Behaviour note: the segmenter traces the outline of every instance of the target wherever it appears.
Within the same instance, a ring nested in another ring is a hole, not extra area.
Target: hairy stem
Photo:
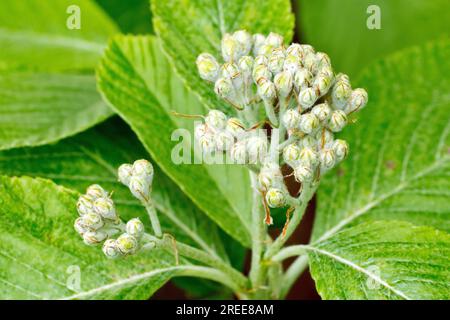
[[[161,238],[162,236],[162,232],[158,216],[155,208],[151,200],[146,200],[148,201],[144,201],[144,205],[149,216],[154,233],[156,237]]]
[[[281,284],[280,295],[280,299],[284,299],[289,292],[292,286],[297,280],[300,275],[305,271],[308,266],[308,255],[301,255],[291,264],[287,270],[282,278]]]

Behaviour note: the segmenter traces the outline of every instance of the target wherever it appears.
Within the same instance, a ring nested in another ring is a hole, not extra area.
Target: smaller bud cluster
[[[132,164],[123,164],[119,167],[118,172],[118,177],[120,182],[129,188],[131,192],[135,197],[143,202],[148,202],[150,196],[154,174],[154,170],[152,164],[148,161],[144,159],[137,160]]]
[[[289,194],[287,189],[284,183],[284,178],[280,167],[277,163],[273,162],[266,162],[262,167],[259,173],[258,178],[259,188],[265,192],[265,199],[269,207],[274,208],[283,207],[288,203]]]
[[[103,252],[108,258],[113,259],[124,256],[131,255],[135,254],[142,245],[141,240],[144,233],[144,227],[141,221],[137,218],[134,218],[128,221],[125,228],[126,232],[122,233],[117,239],[108,239],[104,242],[102,250]]]

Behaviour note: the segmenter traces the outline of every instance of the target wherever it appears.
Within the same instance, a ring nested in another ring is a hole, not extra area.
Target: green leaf
[[[369,104],[360,114],[357,124],[345,131],[341,137],[350,143],[350,157],[323,179],[318,194],[318,205],[312,240],[327,238],[337,231],[349,225],[370,219],[395,220],[406,220],[418,225],[429,225],[441,230],[450,231],[450,179],[450,124],[449,120],[450,104],[449,88],[450,84],[450,41],[443,41],[407,50],[394,55],[373,65],[365,71],[357,82],[357,86],[365,88],[369,95]]]
[[[235,170],[230,167],[219,169],[215,166],[207,169],[205,165],[175,165],[171,157],[172,149],[176,144],[171,139],[171,135],[177,127],[177,123],[168,112],[172,109],[183,108],[191,113],[198,109],[197,102],[186,90],[170,69],[166,61],[157,48],[152,37],[127,37],[121,36],[113,39],[98,69],[98,76],[99,88],[108,104],[130,125],[151,155],[165,173],[178,184],[181,189],[192,199],[195,204],[228,233],[245,245],[249,245],[248,218],[249,211],[240,212],[236,209],[243,205],[248,206],[248,200],[251,196],[246,197],[250,185],[237,186],[230,183],[249,179],[240,173],[240,167]],[[230,175],[220,173],[229,170]],[[154,72],[159,65],[163,67]],[[242,198],[235,199],[236,194]],[[238,201],[247,198],[245,202]]]
[[[176,266],[173,255],[156,250],[123,259],[113,261],[106,259],[100,249],[86,246],[73,229],[73,222],[77,215],[75,208],[77,196],[75,192],[63,188],[47,180],[26,177],[18,178],[0,177],[0,217],[0,294],[2,299],[49,299],[72,298],[117,299],[146,299],[172,276],[188,272],[190,266]],[[77,267],[80,271],[80,289],[69,285],[76,283]]]
[[[324,299],[440,299],[448,300],[450,296],[450,235],[428,227],[418,227],[405,222],[388,221],[379,221],[363,224],[350,228],[336,234],[330,239],[307,248],[310,261],[311,273],[316,283],[317,290]]]
[[[0,73],[0,111],[1,115],[0,122],[0,150],[19,147],[41,145],[53,142],[87,129],[96,123],[102,121],[112,114],[110,108],[103,102],[95,87],[95,78],[90,75],[58,74],[12,72]]]
[[[55,145],[36,148],[24,148],[0,152],[0,174],[19,176],[30,176],[51,179],[59,184],[83,193],[89,185],[96,183],[101,184],[109,192],[113,191],[113,199],[116,204],[119,213],[126,221],[136,216],[141,217],[145,225],[149,225],[147,214],[141,205],[132,196],[128,189],[118,182],[116,175],[117,169],[122,163],[131,163],[135,160],[149,157],[132,132],[116,119],[73,138],[64,140]],[[177,240],[195,245],[226,260],[227,256],[225,252],[215,224],[193,205],[191,201],[155,165],[155,174],[153,191],[152,195],[156,206],[165,232],[172,234]]]
[[[95,3],[89,0],[54,0],[50,2],[37,0],[28,0],[24,2],[12,0],[3,0],[0,16],[0,69],[9,68],[19,68],[45,70],[60,70],[92,69],[96,65],[109,36],[117,32],[116,26]],[[70,16],[66,9],[73,4],[80,8],[81,18],[81,29],[70,30],[67,26],[67,20]]]
[[[443,12],[450,12],[450,2],[446,0],[425,1],[421,0],[398,0],[394,1],[386,0],[319,0],[313,1],[297,0],[298,6],[297,26],[302,42],[311,44],[320,50],[329,54],[334,66],[338,71],[346,73],[352,77],[357,75],[361,69],[376,59],[400,49],[410,46],[422,44],[431,40],[450,36],[447,19],[439,19]],[[381,29],[368,29],[367,20],[374,12],[366,13],[369,5],[376,5],[380,8],[381,18]]]
[[[271,32],[276,32],[284,35],[287,42],[291,40],[294,23],[294,18],[291,12],[290,2],[286,0],[249,0],[245,1],[231,0],[217,0],[213,1],[205,0],[193,0],[187,1],[175,0],[167,1],[152,1],[153,20],[155,31],[162,40],[164,50],[170,56],[175,67],[185,81],[187,86],[197,93],[205,104],[212,109],[226,108],[223,102],[217,98],[210,84],[199,77],[195,63],[197,56],[203,52],[209,52],[219,57],[220,42],[223,35],[228,32],[233,32],[240,29],[245,29],[250,32],[267,34]]]

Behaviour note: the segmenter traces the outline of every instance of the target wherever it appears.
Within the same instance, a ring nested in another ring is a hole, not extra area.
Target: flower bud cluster
[[[137,160],[132,164],[123,164],[119,167],[118,171],[118,175],[119,181],[129,188],[131,192],[135,197],[143,202],[147,202],[149,199],[151,191],[154,173],[153,165],[148,161],[144,159]]]
[[[142,245],[141,240],[144,233],[144,226],[138,218],[134,218],[128,221],[125,228],[126,232],[122,233],[117,239],[107,239],[104,243],[102,249],[103,252],[108,258],[113,259],[124,256],[135,254]]]

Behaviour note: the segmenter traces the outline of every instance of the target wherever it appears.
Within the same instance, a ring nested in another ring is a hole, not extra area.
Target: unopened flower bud
[[[321,149],[325,147],[330,147],[334,140],[334,133],[327,129],[321,129],[323,130],[319,130],[316,134],[315,137]]]
[[[254,69],[253,70],[253,78],[256,83],[262,78],[269,79],[271,79],[272,75],[272,73],[271,73],[266,65],[261,64],[259,65],[255,65]]]
[[[283,158],[286,163],[290,164],[290,165],[295,163],[299,160],[300,156],[301,148],[296,144],[290,144],[284,148],[283,153]]]
[[[267,139],[266,139],[262,137],[257,136],[253,137],[250,137],[247,141],[247,148],[248,152],[249,160],[250,163],[254,163],[263,162],[263,161],[267,154]]]
[[[196,62],[199,74],[202,79],[209,81],[214,81],[217,79],[219,72],[219,64],[215,58],[210,54],[206,53],[202,53],[197,57]]]
[[[292,43],[286,50],[286,54],[289,55],[295,56],[301,58],[303,54],[303,50],[300,44],[296,43]]]
[[[226,62],[230,61],[234,61],[237,60],[239,53],[239,44],[237,40],[231,35],[229,34],[225,34],[222,39],[221,44],[222,54],[223,58]]]
[[[103,198],[99,198],[95,200],[94,205],[93,207],[95,212],[102,216],[103,218],[111,220],[117,220],[117,216],[115,208],[113,201],[110,198],[107,197]]]
[[[118,178],[121,183],[127,186],[128,186],[129,182],[130,177],[131,179],[132,173],[132,165],[130,164],[122,164],[118,169]]]
[[[90,230],[94,231],[99,229],[104,226],[104,222],[102,218],[98,213],[94,212],[88,212],[87,214],[83,215],[82,219],[80,222],[84,227]]]
[[[320,96],[322,96],[327,93],[330,87],[331,83],[331,78],[328,77],[323,75],[320,75],[316,77],[313,83],[313,87],[319,95]]]
[[[210,110],[208,114],[205,118],[205,123],[210,127],[221,130],[225,128],[227,123],[227,117],[222,111],[216,110]]]
[[[129,184],[129,188],[132,194],[138,199],[142,201],[148,201],[150,193],[150,185],[146,179],[140,176],[131,176]]]
[[[315,73],[318,69],[318,65],[317,63],[315,54],[311,53],[307,54],[306,54],[303,60],[303,64],[305,68],[313,73]]]
[[[283,181],[283,176],[280,169],[279,165],[275,163],[269,162],[270,163],[265,163],[260,172],[258,176],[258,180],[260,188],[264,190],[267,190],[272,187],[277,187],[282,185]]]
[[[285,206],[287,199],[286,193],[281,189],[275,188],[271,188],[267,191],[266,196],[266,200],[268,205],[272,208],[277,208]]]
[[[347,101],[350,97],[352,92],[351,86],[345,75],[340,74],[336,77],[336,81],[332,89],[332,94],[331,94],[333,105],[337,108],[342,109],[347,105]]]
[[[81,195],[78,200],[77,203],[77,210],[80,216],[82,216],[93,210],[93,206],[94,198],[88,195]]]
[[[254,34],[253,37],[253,42],[254,46],[253,49],[253,53],[255,56],[259,54],[258,52],[259,52],[262,45],[264,45],[266,39],[264,35],[260,34]]]
[[[298,144],[302,147],[305,148],[310,148],[315,149],[317,145],[317,141],[315,138],[310,135],[307,135],[301,139]]]
[[[313,107],[311,111],[319,120],[319,121],[323,122],[329,119],[331,112],[332,112],[331,109],[327,103],[326,102],[317,105]]]
[[[107,234],[105,232],[99,231],[87,231],[87,232],[83,234],[83,240],[86,245],[94,246],[102,242],[107,238]]]
[[[76,232],[82,236],[84,236],[82,235],[88,231],[88,230],[85,226],[82,217],[78,217],[75,221],[74,226],[74,230],[75,228]]]
[[[237,118],[232,117],[234,118],[229,118],[227,121],[226,130],[231,133],[234,137],[239,137],[243,134],[245,133],[245,128],[243,123]]]
[[[137,160],[133,163],[132,170],[133,175],[144,176],[153,176],[154,174],[154,170],[152,165],[149,161],[144,159],[139,159],[141,160]]]
[[[331,65],[331,61],[329,57],[326,53],[321,52],[317,52],[315,56],[317,65],[319,69],[320,69],[325,66],[329,66]]]
[[[301,45],[302,50],[305,56],[306,55],[311,54],[315,54],[315,50],[314,49],[311,45],[310,45],[305,44]]]
[[[348,104],[348,105],[345,110],[347,114],[354,111],[362,109],[367,104],[368,98],[367,92],[363,89],[359,88],[352,91]]]
[[[120,235],[118,239],[116,240],[116,244],[119,251],[124,255],[133,254],[137,251],[138,247],[138,242],[136,238],[129,234],[125,233],[121,235]]]
[[[285,58],[283,66],[283,70],[290,72],[294,76],[296,72],[301,69],[301,59],[297,55],[289,54]]]
[[[107,192],[99,185],[98,184],[94,184],[94,185],[89,186],[86,191],[86,195],[91,197],[94,200],[101,197],[105,197],[108,196]]]
[[[280,47],[283,43],[283,37],[280,35],[276,33],[271,32],[267,37],[265,40],[265,43],[270,45],[276,48]]]
[[[274,48],[272,45],[268,44],[264,44],[259,48],[258,55],[263,55],[267,57],[269,57],[271,54]]]
[[[249,54],[253,44],[252,37],[247,31],[243,30],[239,30],[239,31],[234,32],[233,37],[237,42],[238,44],[239,50],[239,55],[245,55]]]
[[[118,248],[117,245],[116,240],[111,239],[107,239],[104,243],[102,249],[103,252],[107,258],[111,259],[115,259],[119,257],[120,257],[121,253]]]
[[[230,150],[232,146],[234,143],[234,137],[230,132],[226,131],[221,131],[214,137],[216,150],[221,151],[225,151]]]
[[[306,69],[302,68],[295,72],[293,81],[296,88],[298,90],[306,89],[312,82],[313,80],[313,76],[311,72]]]
[[[257,55],[254,61],[254,66],[263,65],[267,66],[268,62],[268,58],[266,56],[262,55],[258,55],[258,57]]]
[[[248,159],[248,153],[247,148],[246,141],[237,141],[231,148],[230,154],[233,160],[238,164],[243,164],[247,163]]]
[[[335,165],[336,161],[336,157],[334,151],[331,149],[323,149],[322,151],[321,149],[319,156],[321,165],[323,169],[329,169],[333,167]]]
[[[215,148],[215,137],[213,134],[207,133],[206,133],[198,139],[198,142],[201,149],[205,154],[207,153],[211,153]]]
[[[126,225],[126,232],[130,235],[134,236],[136,238],[140,238],[144,232],[144,226],[142,222],[141,222],[139,218],[134,218],[130,220],[129,220]]]
[[[300,91],[298,98],[298,100],[302,108],[307,109],[311,108],[313,106],[317,99],[318,98],[314,89],[312,88],[307,88]]]
[[[274,78],[274,84],[280,97],[287,97],[290,93],[292,89],[293,83],[293,78],[290,72],[286,71],[277,74]]]
[[[244,78],[244,80],[247,84],[251,79],[252,77],[253,67],[253,58],[250,56],[244,56],[240,58],[238,62],[238,66]]]
[[[347,155],[349,151],[349,147],[347,142],[343,140],[339,139],[335,140],[332,146],[332,148],[336,156],[336,160],[338,161],[342,161]]]
[[[271,72],[275,74],[282,71],[285,59],[285,56],[283,51],[282,48],[277,48],[273,50],[268,62],[268,67]]]
[[[233,83],[232,83],[231,79],[225,78],[219,78],[215,83],[214,90],[216,94],[222,98],[226,99],[231,97],[234,91]]]
[[[328,127],[331,131],[336,132],[338,132],[342,130],[347,124],[347,117],[345,113],[341,110],[337,110],[333,111],[328,122]]]
[[[274,83],[269,80],[265,78],[259,78],[257,84],[257,91],[259,96],[264,100],[270,101],[276,98],[276,89]]]
[[[299,158],[300,162],[304,165],[307,166],[311,167],[311,168],[317,165],[319,161],[318,155],[314,150],[314,149],[309,147],[305,147],[300,151]]]
[[[301,117],[300,113],[297,110],[293,109],[290,109],[286,110],[282,117],[282,121],[284,125],[287,129],[297,128],[299,126]]]
[[[306,114],[301,115],[300,121],[300,125],[299,126],[301,131],[306,132],[304,133],[310,134],[317,129],[319,125],[319,121],[318,119],[314,114],[310,113],[306,113]]]
[[[300,165],[294,168],[294,176],[297,181],[301,183],[307,182],[311,181],[314,175],[314,173],[311,167],[304,165]]]
[[[222,65],[221,69],[220,67],[221,72],[221,76],[225,78],[232,79],[236,78],[239,74],[239,69],[237,65],[233,63],[229,62]]]
[[[194,131],[194,135],[195,139],[199,140],[200,138],[201,137],[206,134],[208,130],[206,124],[202,123],[197,123],[195,126]]]

